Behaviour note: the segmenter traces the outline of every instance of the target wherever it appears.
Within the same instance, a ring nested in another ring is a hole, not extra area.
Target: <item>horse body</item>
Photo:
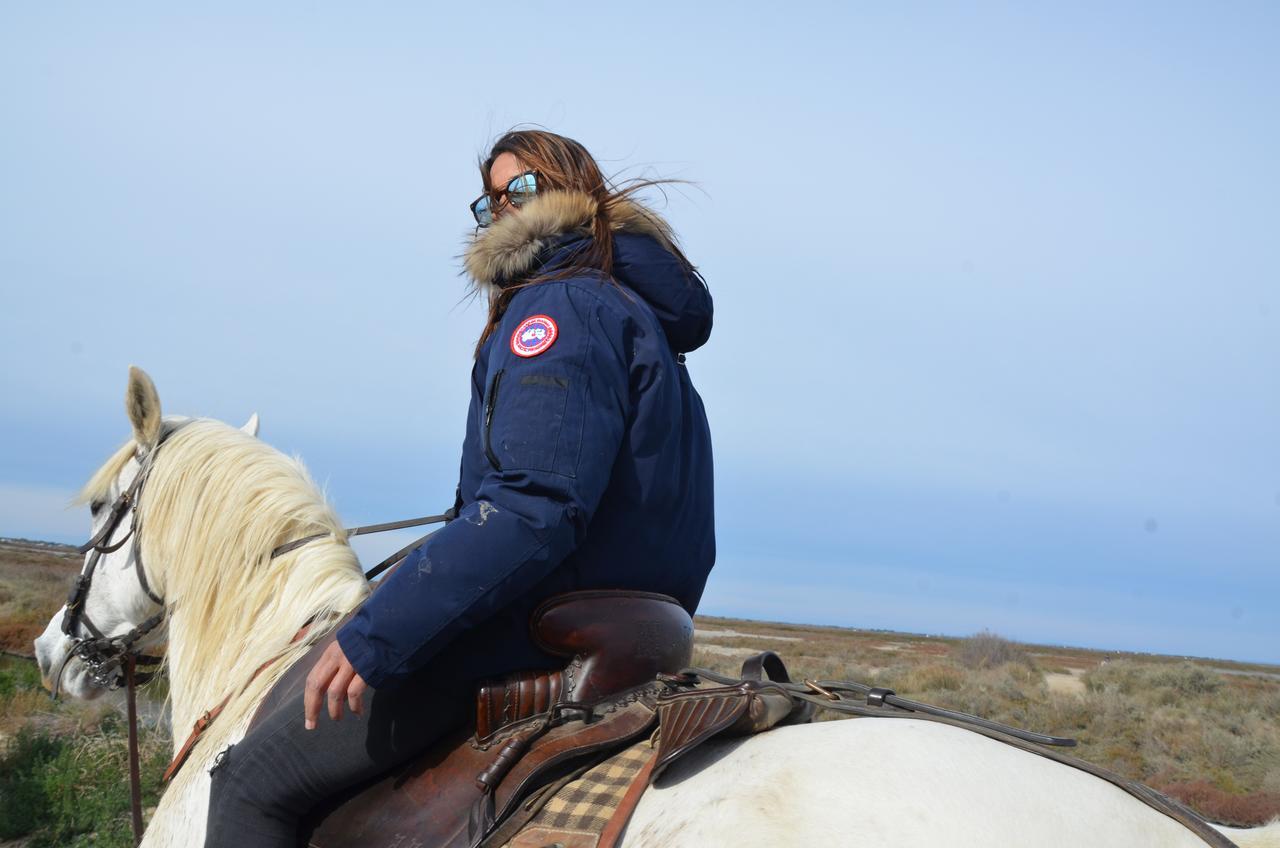
[[[643,796],[625,832],[627,848],[675,848],[727,844],[748,848],[785,845],[891,845],[895,848],[988,848],[992,846],[1074,846],[1132,848],[1204,848],[1205,843],[1184,827],[1103,780],[969,731],[935,722],[900,719],[860,718],[780,728],[744,739],[708,743],[677,763]],[[1262,830],[1226,831],[1242,848],[1280,847],[1280,823]]]
[[[367,597],[368,585],[333,513],[299,464],[256,440],[256,416],[245,433],[216,421],[162,422],[158,397],[148,377],[133,369],[126,402],[135,437],[92,477],[83,494],[88,502],[108,502],[126,489],[156,449],[163,429],[182,425],[156,456],[138,508],[138,533],[102,560],[84,608],[104,633],[124,633],[157,611],[129,567],[140,555],[146,579],[164,601],[167,624],[153,638],[166,641],[176,751],[195,718],[232,696],[165,793],[143,840],[147,848],[187,848],[203,844],[210,787],[209,768],[219,752],[243,738],[254,710],[284,673],[345,614]],[[869,718],[786,728],[744,740],[705,744],[676,764],[643,798],[624,836],[626,846],[850,844],[882,839],[898,848],[981,845],[1202,846],[1193,834],[1104,781],[960,729],[933,723]],[[61,632],[61,610],[35,644],[45,680],[80,698],[100,694],[71,652],[74,643]],[[1280,847],[1280,822],[1266,829],[1229,832],[1242,848]],[[273,560],[269,553],[280,544],[317,533],[329,535]],[[309,621],[308,637],[294,642],[294,635]]]

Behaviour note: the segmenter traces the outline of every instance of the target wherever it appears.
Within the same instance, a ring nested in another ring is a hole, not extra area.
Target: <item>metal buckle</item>
[[[812,680],[804,679],[804,685],[816,693],[829,699],[835,701],[841,700],[841,696],[821,686]]]

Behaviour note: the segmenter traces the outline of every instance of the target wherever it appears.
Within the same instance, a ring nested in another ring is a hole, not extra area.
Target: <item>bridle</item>
[[[162,433],[156,445],[141,457],[135,448],[134,458],[141,468],[132,482],[116,499],[102,528],[76,550],[90,555],[68,596],[61,628],[72,644],[54,677],[51,697],[57,698],[62,677],[71,658],[76,656],[85,664],[89,678],[95,684],[113,691],[125,685],[127,691],[128,737],[132,827],[136,845],[141,842],[143,827],[136,699],[136,687],[154,677],[163,658],[136,652],[136,645],[158,627],[165,618],[164,599],[154,592],[147,581],[142,563],[138,518],[138,508],[143,487],[151,471],[160,446],[184,425],[180,424]],[[101,555],[116,552],[130,539],[134,540],[132,556],[138,581],[145,594],[160,607],[158,612],[123,634],[108,637],[88,616],[85,606]],[[129,530],[123,538],[113,543],[112,538],[127,513],[131,513]],[[87,631],[88,637],[77,635],[77,629]],[[138,666],[147,668],[139,673]]]
[[[134,479],[112,504],[107,520],[96,534],[76,550],[90,555],[68,596],[60,630],[74,641],[54,678],[53,697],[57,697],[62,676],[71,657],[77,657],[83,662],[93,683],[110,690],[149,681],[155,674],[162,658],[135,652],[136,645],[160,626],[165,616],[164,599],[156,594],[148,583],[143,566],[138,533],[138,508],[142,491],[161,445],[183,425],[179,425],[163,433],[156,446],[141,457],[136,450],[133,458],[142,466]],[[160,607],[159,611],[123,634],[108,637],[88,616],[85,606],[101,556],[117,551],[132,538],[134,542],[132,557],[137,578],[144,593]],[[124,537],[113,543],[112,538],[127,514],[131,514],[129,530]],[[136,672],[138,666],[146,667],[146,671]],[[77,630],[85,631],[88,635],[78,635]]]

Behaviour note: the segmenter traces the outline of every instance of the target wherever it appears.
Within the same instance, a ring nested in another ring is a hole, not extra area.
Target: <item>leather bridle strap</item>
[[[849,681],[807,681],[802,685],[790,682],[780,659],[774,654],[772,658],[752,657],[743,668],[756,680],[760,671],[771,672],[771,683],[787,691],[792,697],[811,703],[820,708],[859,716],[892,714],[896,712],[925,714],[989,730],[1041,745],[1063,747],[1075,747],[1076,739],[1047,735],[1014,727],[980,717],[900,697],[892,690]],[[686,668],[680,674],[700,677],[724,685],[734,685],[742,681],[703,668]],[[863,698],[865,707],[849,699],[850,695]]]
[[[197,719],[184,743],[165,769],[161,781],[167,783],[176,775],[205,731],[226,707],[234,693],[229,693],[214,708],[205,712]],[[258,666],[239,691],[243,692],[256,679],[259,674],[282,657],[283,653],[270,659]],[[306,636],[310,630],[313,622],[308,620],[295,634],[290,641],[291,647]]]
[[[416,539],[391,555],[365,573],[366,580],[372,581],[389,568],[404,559],[409,553],[423,544],[432,534],[430,533]],[[447,522],[456,517],[456,513],[451,510],[444,515],[432,517]]]
[[[133,503],[147,474],[140,472],[131,483],[129,487],[116,499],[111,508],[111,515],[100,530],[87,542],[77,548],[78,553],[83,554],[93,549],[97,549],[103,553],[110,553],[122,546],[132,533],[133,527],[124,538],[114,545],[102,548],[102,543],[108,540],[119,524],[120,520]]]
[[[434,515],[380,524],[356,527],[344,530],[345,535],[349,538],[355,536],[382,532],[449,521],[454,517],[455,513],[451,510],[443,514]],[[278,546],[271,553],[271,559],[300,548],[308,543],[333,535],[327,532],[310,535]],[[419,543],[415,542],[414,547]]]
[[[143,824],[137,717],[135,672],[137,660],[133,654],[126,654],[124,661],[127,693],[128,741],[128,760],[130,780],[131,817],[136,846],[141,843],[144,829]]]

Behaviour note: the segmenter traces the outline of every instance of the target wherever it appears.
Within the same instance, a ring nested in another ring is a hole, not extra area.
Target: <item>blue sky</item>
[[[530,121],[581,139],[612,173],[691,179],[663,207],[716,295],[716,333],[688,364],[709,410],[716,445],[719,559],[702,607],[706,613],[956,634],[988,628],[1017,639],[1280,662],[1280,240],[1280,107],[1279,12],[1273,4],[859,5],[647,4],[643,11],[600,4],[566,16],[500,2],[475,11],[389,3],[372,10],[329,4],[221,4],[212,12],[162,6],[7,6],[0,10],[0,392],[0,534],[80,541],[88,516],[62,509],[72,491],[127,433],[121,401],[128,363],[152,373],[167,411],[240,421],[258,410],[265,440],[302,457],[352,524],[435,511],[451,500],[464,424],[471,348],[483,318],[458,272],[480,151],[507,126]],[[361,544],[369,562],[403,538]]]

